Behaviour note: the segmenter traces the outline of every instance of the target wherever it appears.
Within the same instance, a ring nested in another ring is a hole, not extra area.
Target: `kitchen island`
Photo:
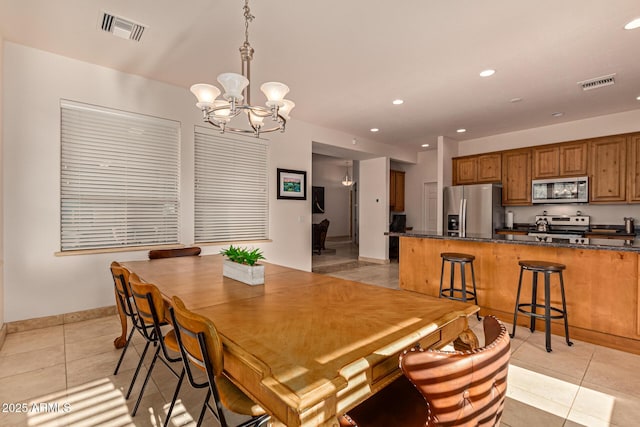
[[[538,242],[534,237],[523,235],[499,235],[492,239],[448,237],[414,231],[400,234],[400,265],[399,284],[402,289],[420,292],[429,295],[438,296],[441,267],[441,252],[460,252],[476,255],[474,262],[478,300],[482,315],[492,314],[509,323],[513,322],[513,313],[520,270],[518,260],[542,260],[565,264],[564,279],[571,338],[590,342],[640,354],[640,310],[638,296],[640,292],[640,239],[628,240],[591,238],[587,244],[554,243]],[[553,277],[551,301],[553,305],[560,305],[560,294]],[[526,274],[523,281],[522,297],[530,296],[530,274]],[[552,321],[552,334],[565,335],[560,321]],[[528,325],[529,318],[519,315],[518,324]],[[541,321],[536,329],[543,331],[545,326]]]

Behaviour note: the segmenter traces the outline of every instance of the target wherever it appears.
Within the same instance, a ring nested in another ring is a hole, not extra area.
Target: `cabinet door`
[[[589,142],[590,184],[590,203],[599,203],[626,202],[626,136],[611,136],[592,140]]]
[[[510,150],[502,153],[502,179],[503,189],[502,191],[503,205],[531,205],[531,149]]]
[[[559,146],[553,146],[549,147],[543,146],[541,147],[537,147],[533,149],[533,170],[532,175],[533,179],[538,179],[558,177],[560,175],[559,170]]]
[[[501,165],[502,157],[500,153],[491,153],[493,154],[479,155],[477,158],[477,182],[479,183],[500,182],[502,178],[501,173]]]
[[[395,189],[396,185],[396,171],[392,170],[390,172],[390,181],[389,196],[390,200],[389,203],[390,209],[391,211],[395,211],[396,199],[396,193]]]
[[[587,142],[581,142],[561,144],[559,147],[559,160],[560,176],[584,176],[588,174],[588,166],[587,159],[588,147]]]
[[[629,175],[628,201],[633,202],[640,202],[640,134],[635,134],[628,137],[629,163]]]
[[[477,156],[471,156],[469,157],[453,158],[453,185],[463,185],[476,183],[477,177]]]
[[[405,190],[404,192],[405,186],[405,172],[401,171],[396,171],[395,188],[395,211],[399,212],[403,212],[405,209]]]

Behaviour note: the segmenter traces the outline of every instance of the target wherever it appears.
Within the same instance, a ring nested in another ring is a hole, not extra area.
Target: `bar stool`
[[[466,302],[470,299],[478,306],[474,269],[473,262],[476,256],[462,253],[440,253],[442,260],[439,295],[438,296],[454,300]],[[450,262],[450,280],[449,287],[443,289],[443,282],[445,266],[445,262]],[[466,264],[470,264],[473,291],[467,289],[465,269]],[[460,266],[461,279],[459,288],[454,287],[455,268],[456,264]],[[480,320],[479,312],[476,312],[477,319]],[[461,296],[456,296],[458,294]]]
[[[521,267],[514,313],[513,330],[510,335],[512,339],[515,335],[516,323],[518,312],[531,317],[530,326],[530,331],[535,332],[535,326],[536,318],[543,318],[545,321],[545,334],[546,348],[547,352],[551,352],[551,319],[559,319],[564,318],[565,337],[568,346],[574,345],[569,339],[569,334],[565,296],[562,271],[567,267],[562,264],[543,261],[519,261],[520,268]],[[562,304],[562,309],[550,306],[550,276],[555,273],[559,275]],[[523,274],[525,270],[533,272],[532,283],[532,295],[530,303],[519,303]],[[544,304],[537,304],[537,293],[538,273],[544,274]],[[543,308],[545,313],[537,313],[537,308]],[[552,312],[559,314],[552,315]]]

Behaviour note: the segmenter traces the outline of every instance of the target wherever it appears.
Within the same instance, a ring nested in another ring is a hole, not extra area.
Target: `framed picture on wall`
[[[277,198],[280,199],[306,200],[306,171],[299,171],[277,168],[277,184],[278,182]]]

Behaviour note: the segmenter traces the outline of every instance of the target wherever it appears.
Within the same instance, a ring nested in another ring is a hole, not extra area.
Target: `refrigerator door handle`
[[[466,237],[466,199],[461,199],[460,206],[460,231],[459,236],[462,237]]]

